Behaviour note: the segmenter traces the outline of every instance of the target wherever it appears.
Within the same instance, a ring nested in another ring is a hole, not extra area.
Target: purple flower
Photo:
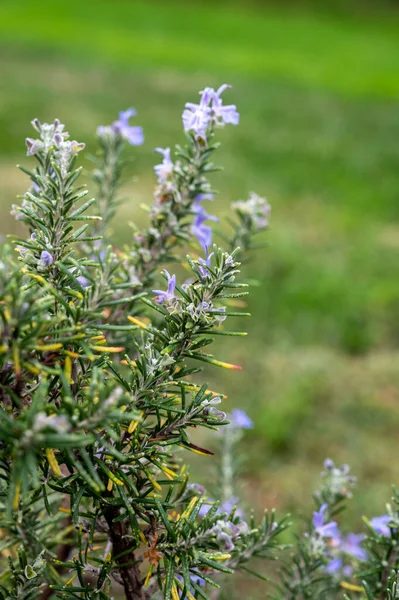
[[[208,255],[208,252],[206,248],[206,259],[203,259],[201,256],[198,260],[200,264],[198,265],[200,273],[202,278],[206,278],[208,275],[208,268],[210,265],[212,256],[214,255],[214,251]]]
[[[377,534],[387,537],[391,537],[391,530],[388,525],[392,518],[388,515],[380,515],[382,516],[375,517],[370,520],[371,526]]]
[[[36,154],[42,150],[43,150],[44,146],[43,140],[39,140],[31,138],[26,138],[25,142],[27,147],[27,156],[31,156]]]
[[[206,491],[205,487],[203,485],[196,483],[190,483],[192,484],[188,484],[186,488],[186,492],[191,492],[195,494],[201,496],[205,495]]]
[[[341,572],[343,576],[347,578],[351,577],[353,573],[353,568],[349,565],[344,565],[342,558],[335,557],[328,563],[325,569],[326,572],[331,575],[337,574]]]
[[[231,416],[231,424],[235,427],[245,429],[252,429],[254,425],[253,421],[249,417],[244,410],[240,409],[233,409]]]
[[[198,513],[198,516],[202,518],[207,514],[212,507],[214,500],[211,498],[208,499],[209,503],[207,504],[202,504]],[[219,512],[219,508],[218,511],[216,512]]]
[[[209,215],[201,203],[204,200],[213,200],[213,194],[198,194],[195,199],[192,206],[192,211],[196,214],[191,228],[191,233],[197,237],[202,247],[205,251],[208,261],[208,250],[212,242],[212,230],[210,226],[203,223],[208,220],[218,222],[218,218],[212,215]]]
[[[195,198],[192,207],[193,212],[197,212],[201,210],[202,209],[201,202],[205,200],[208,200],[213,201],[214,197],[214,194],[210,193],[199,193]]]
[[[189,577],[191,582],[198,585],[202,587],[205,586],[206,582],[203,578],[197,575],[193,574],[192,575],[191,572]],[[182,575],[177,575],[176,577],[183,583],[184,583],[184,579]],[[190,590],[191,595],[195,595],[195,589],[191,587]],[[182,596],[182,590],[178,589],[179,598],[183,597]]]
[[[342,572],[343,572],[343,576],[347,578],[351,577],[353,573],[353,568],[349,565],[344,565]]]
[[[363,561],[367,561],[368,558],[365,549],[360,545],[364,540],[365,536],[362,534],[355,534],[351,533],[345,538],[341,541],[340,548],[343,552],[353,557],[358,560]]]
[[[216,514],[220,514],[225,513],[230,514],[233,508],[238,505],[240,499],[236,496],[233,496],[221,503],[216,512]],[[209,511],[212,507],[215,501],[212,497],[208,499],[209,504],[202,504],[198,514],[201,518],[205,516]],[[235,512],[235,516],[241,519],[245,518],[245,513],[241,508],[237,507]]]
[[[156,295],[155,299],[158,303],[162,303],[166,301],[169,302],[175,298],[176,278],[175,274],[171,275],[165,270],[165,274],[167,275],[167,279],[168,285],[166,291],[162,290],[152,290]]]
[[[129,125],[129,119],[137,114],[134,108],[130,108],[126,110],[119,113],[119,119],[112,124],[112,128],[114,132],[118,134],[123,138],[130,144],[134,146],[138,146],[143,144],[144,140],[143,130],[142,127]]]
[[[229,124],[238,125],[240,116],[237,110],[235,105],[230,105],[222,106],[221,94],[227,89],[232,87],[227,84],[223,84],[217,91],[213,93],[213,101],[212,108],[217,118],[221,120],[225,124]]]
[[[99,259],[102,263],[104,261],[106,254],[106,249],[101,249],[98,254]],[[92,258],[95,260],[95,257]]]
[[[341,558],[337,557],[335,558],[334,558],[327,564],[326,569],[325,569],[328,574],[334,574],[340,571],[343,565],[343,562]]]
[[[216,92],[213,88],[207,87],[201,91],[201,99],[199,104],[191,103],[186,103],[182,118],[185,131],[193,131],[198,135],[204,137],[209,124],[212,122],[218,125],[222,126],[226,124],[232,124],[237,125],[239,121],[239,114],[236,109],[236,105],[231,105],[223,106],[221,96],[224,91],[232,86],[224,84]]]
[[[237,507],[234,514],[235,517],[239,517],[240,519],[244,519],[245,515],[244,511],[240,508],[238,507],[239,499],[237,496],[231,496],[231,497],[223,502],[220,506],[220,512],[230,514],[234,507]]]
[[[81,275],[81,276],[76,277],[76,281],[78,282],[80,286],[85,287],[91,286],[89,281],[85,276]]]
[[[331,458],[327,458],[324,462],[324,467],[329,471],[333,469],[335,465]]]
[[[40,260],[42,264],[44,267],[48,267],[52,265],[53,263],[53,258],[51,254],[48,251],[44,250],[41,253]]]
[[[327,504],[323,504],[318,511],[313,512],[313,525],[317,534],[321,537],[326,538],[331,538],[340,539],[340,534],[337,523],[332,521],[333,522],[325,523],[324,520],[324,514],[327,508]]]
[[[64,130],[64,125],[60,123],[59,119],[55,119],[53,123],[41,123],[37,118],[30,122],[34,128],[40,135],[40,139],[26,138],[27,154],[30,155],[34,155],[41,151],[47,153],[54,144],[56,140],[56,136],[61,136],[62,139],[67,140],[68,134],[62,130]]]
[[[186,103],[182,116],[184,129],[186,131],[194,131],[197,135],[204,136],[210,120],[210,115],[209,100],[206,94],[203,93],[199,104],[191,103]]]
[[[195,219],[191,227],[191,233],[197,237],[200,244],[206,251],[210,246],[212,242],[212,230],[210,226],[203,224],[207,219],[205,215],[198,214]]]
[[[247,201],[239,201],[232,203],[231,207],[247,222],[248,226],[252,228],[256,231],[259,231],[267,227],[270,217],[271,207],[266,199],[253,192],[251,192]]]
[[[173,163],[170,156],[170,148],[166,148],[164,149],[160,148],[156,148],[155,151],[161,153],[163,156],[163,162],[159,164],[154,166],[154,170],[158,178],[158,181],[161,183],[165,182],[171,175],[173,171]]]
[[[208,214],[202,206],[198,205],[198,208],[196,208],[196,214],[193,223],[191,227],[191,233],[197,237],[202,248],[207,252],[212,242],[212,230],[209,225],[205,225],[205,221],[210,220],[218,222],[217,217]]]
[[[366,551],[361,545],[365,537],[363,534],[350,534],[345,538],[341,538],[339,531],[336,531],[336,527],[332,527],[332,531],[333,535],[331,536],[319,531],[319,535],[323,537],[331,537],[331,541],[330,544],[333,550],[333,553],[330,560],[325,568],[326,572],[332,575],[342,573],[343,576],[348,577],[352,575],[352,569],[350,565],[344,565],[344,554],[349,555],[357,560],[366,562],[368,558]],[[317,523],[321,523],[320,527],[324,528],[331,524],[323,525],[323,514],[321,519],[320,517],[321,509],[319,513],[313,513],[319,515],[316,519]]]
[[[112,127],[112,126],[107,125],[109,126],[98,126],[97,131],[97,136],[101,138],[102,138],[113,135],[114,131]]]

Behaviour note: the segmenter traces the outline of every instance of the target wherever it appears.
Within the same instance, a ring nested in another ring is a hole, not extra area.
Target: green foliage
[[[96,200],[86,200],[86,187],[77,185],[81,169],[74,164],[84,145],[71,140],[58,120],[51,124],[32,121],[39,139],[27,138],[28,156],[33,155],[38,163],[34,170],[23,169],[32,184],[12,213],[27,226],[31,237],[14,239],[19,261],[5,245],[0,282],[1,351],[0,356],[0,525],[4,533],[0,549],[9,555],[9,570],[2,575],[2,586],[15,598],[45,598],[55,592],[59,598],[109,599],[113,580],[122,584],[127,600],[150,598],[159,588],[166,600],[175,599],[182,585],[182,594],[191,599],[191,586],[205,600],[210,597],[191,577],[203,577],[208,585],[219,587],[214,578],[218,573],[233,573],[253,557],[267,557],[284,525],[267,514],[258,526],[252,516],[249,526],[233,511],[221,514],[217,504],[201,519],[202,494],[186,494],[188,479],[185,463],[177,451],[186,450],[209,456],[213,453],[191,441],[190,430],[202,427],[215,430],[227,424],[226,414],[215,407],[221,399],[204,384],[198,386],[191,377],[201,371],[197,362],[235,370],[241,368],[216,359],[209,351],[214,335],[241,336],[241,332],[219,330],[226,318],[248,314],[228,309],[228,303],[247,294],[246,285],[239,282],[239,247],[227,254],[216,246],[206,259],[186,257],[192,278],[181,286],[164,270],[168,290],[156,290],[155,299],[148,296],[149,286],[163,261],[179,260],[179,248],[190,240],[190,223],[199,195],[211,191],[206,175],[215,169],[208,159],[217,146],[213,144],[214,124],[208,125],[207,139],[188,132],[186,148],[176,147],[176,161],[159,177],[148,230],[135,231],[131,246],[121,251],[106,245],[102,235],[89,235],[88,224],[102,220],[107,227],[118,203],[116,192],[122,167],[123,134],[111,127],[99,134],[101,145],[95,177],[100,189],[99,217],[85,214]],[[260,218],[267,206],[260,198],[239,204],[229,247],[241,238],[245,248],[251,248],[251,237],[268,223]],[[146,577],[140,566],[145,558],[150,562]]]
[[[149,185],[143,173],[152,160],[151,147],[177,133],[176,107],[184,101],[188,90],[229,68],[238,104],[245,109],[245,136],[235,132],[223,149],[226,174],[215,181],[226,191],[225,198],[242,196],[248,186],[267,187],[274,205],[273,228],[269,247],[250,269],[263,284],[252,290],[250,334],[243,353],[229,339],[217,352],[245,366],[248,376],[238,380],[228,370],[213,376],[212,387],[223,390],[232,399],[245,398],[250,414],[259,415],[255,435],[247,446],[251,457],[246,470],[247,497],[257,488],[255,500],[260,507],[270,493],[290,509],[305,506],[308,486],[313,485],[323,444],[329,453],[354,462],[361,480],[377,482],[366,486],[356,502],[361,514],[378,511],[386,482],[396,478],[395,465],[386,460],[397,437],[397,283],[396,203],[397,107],[389,98],[397,83],[397,14],[392,10],[385,19],[376,14],[371,18],[359,7],[355,18],[320,14],[320,2],[316,13],[275,7],[272,14],[265,5],[231,10],[214,3],[199,7],[194,1],[181,12],[162,5],[130,3],[131,17],[126,19],[127,2],[108,3],[58,4],[11,2],[2,6],[1,74],[3,83],[0,127],[4,197],[1,209],[3,232],[16,229],[7,220],[10,201],[23,185],[14,175],[14,163],[20,160],[22,135],[28,133],[27,121],[35,115],[70,114],[71,128],[84,131],[84,138],[90,141],[95,125],[119,107],[120,97],[135,99],[148,131],[149,151],[134,166],[141,177],[136,196],[114,224],[117,240],[128,238],[127,219],[138,212],[138,205]],[[353,332],[365,337],[356,359],[346,357]],[[259,71],[257,60],[270,61],[270,74]],[[246,585],[235,590],[238,596],[258,593]],[[341,70],[350,56],[357,68]],[[264,431],[265,423],[274,441],[272,450]],[[72,42],[68,27],[80,28]],[[262,31],[254,50],[256,27]],[[314,364],[321,366],[321,373],[314,376]],[[273,417],[269,425],[268,410],[273,407]],[[292,426],[298,413],[301,426]],[[182,52],[182,30],[187,36]]]

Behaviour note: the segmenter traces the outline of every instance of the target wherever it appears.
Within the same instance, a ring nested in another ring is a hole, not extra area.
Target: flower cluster
[[[207,131],[212,125],[223,126],[227,124],[239,125],[239,115],[235,105],[223,105],[221,96],[223,92],[232,86],[224,84],[216,91],[212,88],[208,87],[201,91],[201,99],[199,104],[192,103],[188,102],[182,116],[185,131],[191,131],[202,138],[206,138]]]
[[[346,577],[351,577],[353,570],[349,564],[344,563],[346,557],[352,557],[359,561],[367,561],[367,554],[365,550],[361,545],[365,537],[363,534],[355,534],[351,533],[347,536],[343,536],[340,531],[337,522],[333,521],[326,522],[326,514],[328,511],[328,505],[326,503],[321,506],[319,510],[313,513],[313,526],[314,530],[310,540],[310,545],[314,548],[313,552],[318,553],[328,561],[325,569],[328,574],[341,574]]]
[[[399,566],[399,560],[396,552],[399,528],[399,511],[387,504],[387,514],[364,520],[367,527],[367,532],[344,534],[336,517],[342,513],[345,501],[353,495],[349,491],[348,486],[354,487],[355,478],[349,475],[349,466],[336,467],[332,459],[327,459],[324,464],[325,470],[321,473],[322,486],[313,494],[318,508],[314,511],[309,530],[298,539],[293,556],[285,563],[280,575],[282,591],[310,598],[323,597],[323,590],[329,589],[329,598],[339,598],[343,588],[358,593],[371,600],[379,598],[395,598],[388,593],[397,587],[397,578],[395,574]],[[395,489],[394,502],[399,507],[399,492]]]
[[[254,232],[262,230],[268,226],[271,209],[270,205],[265,198],[263,198],[254,192],[251,192],[248,199],[245,201],[237,201],[232,204],[232,209],[236,211],[246,225],[248,229],[253,230]]]
[[[47,154],[51,147],[56,145],[56,135],[59,143],[68,139],[69,135],[68,133],[64,131],[64,125],[56,118],[52,124],[44,123],[42,124],[38,119],[34,119],[31,123],[34,128],[39,134],[39,139],[30,138],[26,138],[27,154],[29,157],[37,154],[40,152]]]

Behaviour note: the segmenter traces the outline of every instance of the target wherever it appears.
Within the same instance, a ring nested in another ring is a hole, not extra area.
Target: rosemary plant
[[[169,149],[161,150],[163,162],[155,167],[158,180],[147,229],[135,231],[130,246],[120,249],[108,244],[108,228],[118,202],[117,192],[127,144],[141,145],[143,130],[128,123],[135,111],[123,111],[112,125],[98,128],[99,151],[93,176],[98,186],[98,201],[87,198],[88,190],[78,182],[82,170],[76,162],[85,145],[72,140],[58,119],[51,124],[32,121],[37,137],[26,139],[27,153],[36,164],[21,170],[29,176],[30,187],[12,213],[27,227],[28,236],[4,247],[0,273],[1,352],[0,357],[0,494],[1,558],[0,598],[63,598],[110,599],[119,583],[127,599],[209,597],[207,587],[218,589],[217,573],[233,573],[256,552],[273,548],[280,527],[271,516],[249,527],[233,509],[221,513],[217,502],[205,515],[199,515],[205,498],[200,490],[190,484],[183,453],[189,451],[208,456],[212,452],[195,444],[189,432],[201,426],[214,431],[227,425],[226,415],[218,406],[222,398],[201,381],[199,364],[206,363],[233,370],[240,368],[216,359],[209,351],[214,335],[244,335],[225,330],[225,321],[236,312],[229,309],[229,300],[247,295],[246,284],[239,282],[239,248],[231,249],[234,239],[243,239],[245,248],[250,246],[250,238],[267,224],[257,222],[259,209],[241,202],[227,252],[211,244],[212,231],[206,221],[216,219],[207,214],[201,202],[214,197],[208,176],[215,168],[211,160],[216,148],[216,128],[239,121],[235,107],[222,105],[224,86],[216,92],[208,87],[202,94],[200,104],[187,104],[183,117],[187,145],[175,149],[173,160]],[[168,262],[181,260],[181,250],[195,238],[202,255],[187,256],[191,279],[181,284],[162,267]],[[161,271],[167,288],[151,291]],[[260,212],[268,213],[268,204],[260,199]]]
[[[0,600],[72,599],[109,600],[124,594],[126,600],[217,599],[228,577],[239,569],[268,581],[252,567],[253,560],[281,558],[279,581],[263,583],[264,595],[281,599],[330,598],[397,598],[399,512],[389,505],[387,514],[367,521],[368,535],[341,535],[335,519],[354,482],[345,466],[341,468],[326,460],[323,485],[315,495],[316,510],[310,523],[287,553],[279,540],[287,525],[286,519],[277,520],[272,510],[257,521],[253,513],[247,518],[237,494],[235,450],[244,429],[250,429],[253,423],[241,409],[227,416],[222,409],[223,394],[210,390],[200,374],[203,363],[235,371],[241,367],[216,359],[209,349],[216,335],[239,337],[245,334],[227,329],[228,318],[247,315],[233,309],[236,299],[247,295],[247,285],[240,281],[240,263],[246,252],[256,246],[255,236],[267,226],[270,208],[266,200],[255,194],[232,205],[231,234],[222,234],[225,250],[212,243],[212,222],[217,221],[203,206],[215,196],[208,176],[217,168],[212,161],[218,147],[217,128],[240,122],[236,107],[221,102],[227,87],[203,89],[199,104],[187,103],[183,115],[186,145],[158,150],[163,161],[154,167],[157,180],[153,202],[148,208],[148,228],[136,228],[129,244],[122,248],[110,244],[110,224],[119,203],[118,193],[127,147],[143,144],[143,129],[130,123],[134,110],[123,111],[111,125],[97,128],[99,148],[92,177],[97,186],[97,201],[79,181],[82,169],[76,164],[85,144],[70,140],[59,119],[50,124],[32,121],[36,136],[25,140],[31,164],[20,169],[29,177],[29,188],[11,212],[26,227],[27,235],[2,246],[0,269]],[[201,427],[215,432],[220,462],[213,500],[203,487],[189,481],[187,452],[207,457],[214,452],[199,446],[193,432]],[[164,267],[182,262],[191,274],[185,282]]]

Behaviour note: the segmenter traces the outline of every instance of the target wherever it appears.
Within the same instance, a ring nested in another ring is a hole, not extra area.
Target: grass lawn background
[[[135,162],[124,190],[128,199],[114,225],[119,240],[129,241],[128,220],[145,221],[139,203],[150,201],[154,178],[151,169],[156,160],[152,148],[182,142],[181,113],[185,100],[196,101],[198,91],[206,85],[233,84],[225,99],[237,104],[242,116],[240,127],[230,127],[220,133],[219,163],[226,168],[213,179],[221,193],[213,207],[220,217],[227,213],[230,201],[245,197],[251,189],[267,196],[273,208],[268,244],[245,269],[245,274],[260,283],[252,288],[249,306],[254,318],[236,326],[245,327],[251,335],[236,345],[218,342],[217,357],[244,365],[242,373],[208,372],[213,388],[227,392],[226,407],[243,406],[257,425],[245,444],[248,460],[240,491],[244,501],[303,514],[311,505],[310,492],[325,456],[351,464],[359,479],[359,493],[353,501],[347,523],[360,529],[353,514],[380,514],[390,496],[390,483],[399,483],[399,468],[395,459],[399,425],[399,10],[387,5],[377,11],[358,3],[334,11],[295,4],[280,6],[261,3],[175,2],[104,0],[56,2],[20,0],[2,0],[0,26],[0,233],[17,230],[8,213],[16,194],[24,192],[26,180],[15,168],[17,161],[28,165],[23,140],[31,132],[29,120],[62,118],[73,136],[93,150],[95,126],[113,121],[119,110],[134,105],[146,136],[145,146],[132,152]],[[206,480],[203,461],[194,461],[196,478]]]

